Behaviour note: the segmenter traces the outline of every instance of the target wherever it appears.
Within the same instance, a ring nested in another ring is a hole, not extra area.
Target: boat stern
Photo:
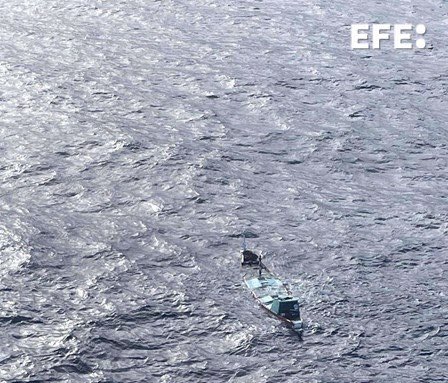
[[[302,333],[303,329],[303,322],[300,320],[294,320],[296,321],[291,321],[293,330],[299,333]]]

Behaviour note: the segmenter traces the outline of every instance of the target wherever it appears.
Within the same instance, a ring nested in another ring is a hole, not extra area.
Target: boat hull
[[[302,331],[302,322],[300,317],[299,304],[297,299],[292,296],[291,292],[286,285],[263,264],[260,256],[257,262],[252,258],[255,253],[250,252],[251,262],[249,263],[242,252],[242,264],[243,268],[246,272],[243,277],[245,283],[255,299],[269,314],[285,323],[299,333]],[[244,253],[249,253],[246,249]]]

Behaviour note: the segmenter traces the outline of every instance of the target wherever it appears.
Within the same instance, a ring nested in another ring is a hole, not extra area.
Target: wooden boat
[[[246,272],[243,277],[245,283],[258,303],[271,314],[284,322],[301,335],[302,330],[302,323],[300,315],[299,302],[298,298],[294,297],[284,283],[277,277],[263,264],[261,256],[250,250],[244,248],[241,252],[241,264]]]

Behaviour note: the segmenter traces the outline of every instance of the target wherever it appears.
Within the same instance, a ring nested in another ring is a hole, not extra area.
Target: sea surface
[[[448,1],[236,0],[91,1],[13,0],[0,3],[0,382],[197,383],[215,382],[250,383],[391,383],[448,382]],[[243,285],[239,254],[242,232],[249,232],[248,246],[265,253],[265,263],[290,286],[301,301],[305,327],[302,339],[259,308]],[[397,51],[386,41],[381,50],[350,50],[351,23],[425,23],[427,48]]]

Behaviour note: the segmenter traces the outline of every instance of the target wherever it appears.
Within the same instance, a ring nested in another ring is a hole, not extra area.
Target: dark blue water
[[[447,324],[448,112],[447,3],[433,0],[379,2],[331,1],[207,1],[34,1],[5,1],[0,7],[0,261],[0,382],[303,382],[330,383],[403,382],[448,382]],[[250,246],[267,253],[265,261],[301,298],[305,328],[303,340],[260,310],[242,284],[238,253],[242,231],[250,230],[258,236],[248,241]],[[381,51],[350,51],[350,24],[359,22],[425,23],[429,50],[396,51],[387,42]]]

